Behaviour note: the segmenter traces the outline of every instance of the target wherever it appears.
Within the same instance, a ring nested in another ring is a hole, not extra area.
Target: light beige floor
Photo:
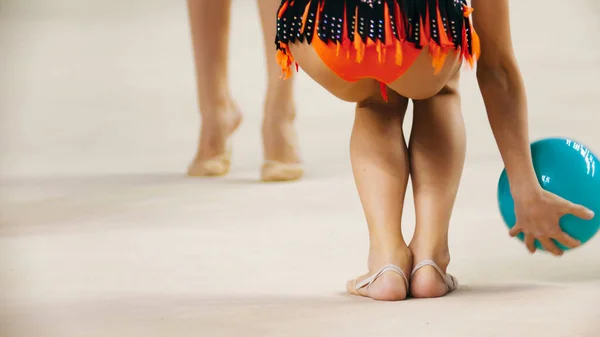
[[[600,238],[558,260],[545,255],[529,256],[519,243],[509,239],[496,209],[495,185],[501,166],[472,73],[466,70],[463,79],[464,108],[469,136],[468,162],[452,225],[453,272],[462,280],[463,289],[443,299],[380,303],[343,295],[345,279],[365,272],[367,233],[350,172],[347,145],[352,118],[351,105],[335,100],[301,74],[297,83],[299,102],[299,128],[308,174],[304,182],[278,185],[256,184],[261,159],[259,129],[264,81],[257,14],[252,1],[236,0],[233,16],[232,88],[247,117],[235,141],[235,161],[231,177],[217,180],[185,179],[183,172],[195,149],[198,126],[187,21],[183,1],[93,1],[58,0],[21,2],[0,0],[0,144],[1,148],[0,183],[0,337],[151,336],[310,336],[571,337],[600,335]],[[529,90],[533,136],[567,135],[578,138],[599,152],[600,60],[598,6],[594,1],[524,0],[512,1],[515,44]],[[405,228],[409,234],[414,218],[411,208],[406,209]]]

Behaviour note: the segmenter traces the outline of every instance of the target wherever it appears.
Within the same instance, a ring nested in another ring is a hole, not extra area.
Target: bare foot
[[[447,295],[450,291],[444,280],[438,271],[432,266],[424,266],[416,271],[412,276],[411,285],[411,295],[416,298],[432,298],[441,297]],[[444,274],[445,274],[450,261],[450,256],[447,246],[434,253],[432,249],[419,249],[418,247],[411,245],[411,250],[413,253],[413,261],[415,266],[422,261],[431,260],[435,262]]]
[[[363,275],[353,280],[348,281],[346,285],[347,290],[350,294],[369,297],[375,300],[386,301],[397,301],[407,299],[408,291],[407,279],[410,275],[410,271],[412,266],[412,255],[408,248],[398,249],[394,254],[377,254],[371,253],[369,259],[369,273]],[[360,284],[380,271],[383,266],[392,265],[398,267],[404,275],[404,277],[394,268],[387,269],[369,285],[360,288]]]
[[[278,111],[266,111],[262,129],[265,161],[261,173],[261,179],[264,181],[288,181],[300,179],[304,172],[299,153],[298,137],[294,125],[295,111],[293,106],[273,108]]]
[[[213,108],[210,116],[204,115],[202,121],[198,151],[194,159],[188,169],[188,175],[193,176],[219,176],[228,173],[231,159],[231,150],[228,146],[228,141],[230,137],[238,127],[242,120],[242,116],[235,102],[230,101],[227,106]]]

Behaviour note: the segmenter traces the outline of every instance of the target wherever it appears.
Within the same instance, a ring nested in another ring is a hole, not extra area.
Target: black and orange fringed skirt
[[[479,55],[479,40],[472,26],[471,15],[472,10],[468,5],[466,0],[283,0],[278,12],[276,44],[277,52],[277,61],[282,69],[284,78],[290,77],[294,66],[299,69],[288,46],[293,43],[306,42],[312,46],[325,64],[345,80],[353,82],[363,78],[374,78],[383,83],[391,83],[399,77],[407,70],[426,47],[432,58],[434,72],[441,70],[449,53],[457,53],[472,66]]]

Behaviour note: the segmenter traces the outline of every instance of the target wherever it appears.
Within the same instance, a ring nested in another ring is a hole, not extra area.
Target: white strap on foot
[[[407,278],[401,269],[397,266],[389,264],[380,269],[378,272],[363,280],[355,284],[356,291],[366,286],[367,290],[374,282],[386,272],[391,271],[389,272],[394,272],[401,276],[405,283],[406,288],[408,289],[409,283]]]
[[[432,260],[425,260],[416,265],[411,273],[411,277],[420,269],[425,266],[429,266],[433,267],[436,271],[442,278],[448,290],[448,292],[452,292],[458,288],[458,280],[453,276],[449,274],[443,272],[441,268]]]

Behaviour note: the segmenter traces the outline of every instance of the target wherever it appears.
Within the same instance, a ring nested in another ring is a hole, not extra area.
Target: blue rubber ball
[[[535,142],[531,144],[532,159],[537,178],[544,189],[572,202],[586,207],[595,212],[596,216],[591,220],[584,220],[572,215],[566,215],[561,218],[559,223],[562,230],[574,238],[584,243],[590,240],[600,229],[600,161],[586,146],[574,140],[563,138],[547,138]],[[500,177],[498,185],[498,199],[500,211],[504,221],[510,230],[515,225],[516,221],[514,209],[514,204],[505,168]],[[535,243],[538,249],[544,250],[537,239]],[[569,249],[554,241],[563,250]],[[524,240],[524,236],[521,232],[517,238]]]

